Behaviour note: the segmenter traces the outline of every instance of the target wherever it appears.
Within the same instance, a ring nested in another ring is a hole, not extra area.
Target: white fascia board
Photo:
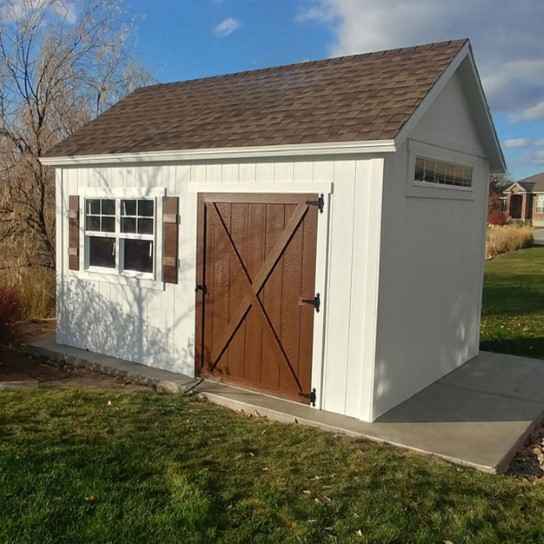
[[[401,129],[395,140],[398,148],[406,140],[419,122],[449,82],[465,59],[468,57],[476,85],[478,89],[478,94],[482,104],[486,121],[488,125],[488,129],[496,151],[496,161],[497,167],[491,169],[491,173],[504,173],[507,169],[505,158],[499,141],[495,127],[474,58],[470,43],[468,41],[459,52],[442,75],[434,85],[418,107],[412,116]]]
[[[502,192],[512,192],[513,188],[515,187],[519,188],[520,191],[526,193],[528,192],[524,187],[515,182]]]
[[[446,86],[457,70],[470,52],[468,41],[459,52],[441,76],[436,82],[409,119],[402,128],[395,139],[397,146],[405,141]]]
[[[489,129],[492,135],[493,142],[497,150],[497,155],[499,166],[499,168],[493,168],[490,173],[505,173],[507,170],[506,160],[504,154],[491,113],[488,101],[487,100],[479,72],[476,64],[473,52],[471,47],[469,47],[469,57],[471,66],[476,82],[481,100],[484,106],[485,114],[489,127]]]
[[[394,140],[376,140],[372,141],[340,142],[330,143],[299,144],[229,148],[223,148],[165,151],[132,153],[45,157],[40,158],[40,162],[46,166],[81,166],[101,164],[157,163],[209,160],[251,159],[279,157],[293,157],[316,156],[391,153],[397,150]]]

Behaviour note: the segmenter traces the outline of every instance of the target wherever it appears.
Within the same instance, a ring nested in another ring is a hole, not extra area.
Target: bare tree
[[[1,246],[16,245],[20,257],[21,248],[30,248],[24,257],[23,265],[54,268],[54,183],[50,172],[41,165],[39,157],[55,143],[69,135],[135,87],[149,82],[151,78],[131,57],[130,39],[134,29],[134,23],[123,10],[122,0],[84,0],[77,4],[63,0],[4,0],[0,0],[0,105],[0,250],[5,251]]]

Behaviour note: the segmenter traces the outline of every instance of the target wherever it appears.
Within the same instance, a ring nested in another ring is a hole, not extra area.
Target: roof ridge
[[[470,42],[469,38],[463,38],[455,40],[447,40],[439,42],[431,42],[412,46],[361,53],[298,62],[240,71],[197,78],[152,84],[135,89],[134,93],[161,87],[169,87],[180,86],[218,79],[225,79],[252,74],[258,74],[290,69],[299,66],[309,66],[317,64],[331,63],[359,58],[375,56],[384,56],[387,54],[393,54],[401,52],[405,53],[426,48],[428,49],[448,46],[454,44],[464,45]]]

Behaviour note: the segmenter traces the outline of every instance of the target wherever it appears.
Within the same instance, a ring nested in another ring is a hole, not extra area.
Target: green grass
[[[0,543],[162,543],[381,543],[544,543],[544,486],[508,476],[492,476],[453,466],[438,460],[363,441],[355,441],[295,425],[288,426],[239,415],[207,403],[176,396],[109,391],[41,390],[0,393]],[[484,348],[544,357],[544,248],[527,250],[501,257],[487,264],[482,343]]]
[[[288,426],[239,415],[204,402],[150,393],[85,392],[58,390],[28,392],[5,392],[0,395],[0,543],[207,543],[211,542],[254,543],[444,542],[544,542],[544,487],[505,476],[495,477],[388,447],[350,439],[294,425]]]
[[[498,257],[487,263],[486,267],[481,334],[481,349],[540,358],[544,358],[544,247],[534,247]]]

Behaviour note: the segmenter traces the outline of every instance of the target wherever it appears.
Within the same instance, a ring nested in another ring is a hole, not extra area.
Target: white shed
[[[464,40],[305,63],[139,89],[53,149],[41,161],[56,168],[57,234],[57,342],[191,376],[205,376],[371,422],[377,417],[478,354],[488,179],[490,172],[504,172],[505,164],[468,41]]]

